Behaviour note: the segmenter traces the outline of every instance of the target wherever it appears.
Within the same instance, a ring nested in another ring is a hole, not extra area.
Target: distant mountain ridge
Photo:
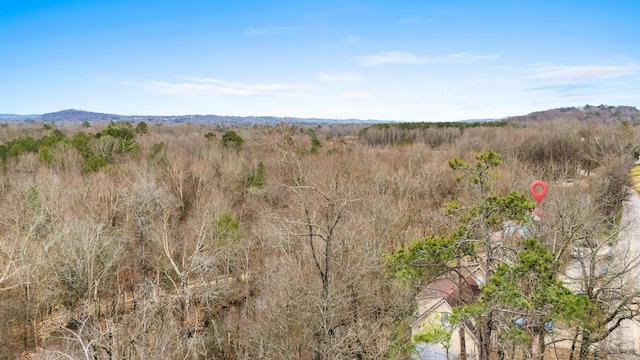
[[[7,114],[0,114],[0,119],[7,119],[11,120],[24,119],[28,119],[40,116],[41,115],[27,115]]]
[[[402,121],[389,121],[369,119],[365,120],[355,119],[342,119],[306,118],[263,116],[235,116],[213,115],[122,115],[92,112],[74,109],[68,109],[57,112],[35,115],[0,114],[0,120],[24,120],[60,122],[65,121],[77,122],[88,121],[137,121],[160,122],[181,122],[227,124],[267,124],[288,123],[311,124],[315,123],[334,124],[355,124],[402,123]],[[640,123],[640,112],[636,107],[628,106],[587,105],[583,107],[566,107],[534,112],[526,115],[515,116],[499,119],[476,119],[462,120],[458,122],[489,122],[498,121],[521,122],[539,122],[560,119],[576,119],[582,121],[607,122],[618,121],[625,121],[631,123]]]
[[[56,112],[43,114],[35,118],[39,120],[50,121],[87,121],[110,120],[116,121],[124,117],[120,115],[91,112],[81,110],[71,109]]]
[[[11,120],[20,120],[27,119],[35,121],[51,121],[55,122],[68,121],[72,122],[93,121],[137,121],[160,122],[182,122],[203,123],[226,124],[262,124],[291,123],[323,123],[340,124],[361,123],[365,124],[370,123],[381,123],[386,121],[376,120],[370,120],[349,119],[341,120],[335,119],[313,118],[280,117],[268,116],[232,116],[210,115],[124,115],[101,113],[72,109],[38,115],[22,115],[0,114],[0,119]]]
[[[606,123],[616,121],[625,121],[631,123],[640,123],[640,112],[637,108],[630,106],[613,106],[601,105],[597,106],[587,105],[583,107],[573,107],[559,108],[542,111],[534,112],[527,115],[510,117],[504,120],[516,122],[540,122],[561,119],[575,119],[581,121],[587,121],[602,122]]]

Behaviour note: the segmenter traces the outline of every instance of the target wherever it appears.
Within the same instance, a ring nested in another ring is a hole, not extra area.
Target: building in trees
[[[444,276],[437,279],[421,291],[416,297],[418,308],[415,319],[411,325],[412,338],[415,340],[429,342],[428,346],[445,352],[449,356],[461,357],[462,351],[467,357],[475,358],[477,353],[477,340],[469,323],[455,323],[452,316],[454,307],[473,303],[480,290],[472,273],[464,277],[454,274],[449,274],[453,276]]]

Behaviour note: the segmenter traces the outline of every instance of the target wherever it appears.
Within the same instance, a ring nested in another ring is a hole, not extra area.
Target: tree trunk
[[[22,287],[24,298],[23,309],[24,313],[23,332],[23,345],[24,349],[32,348],[33,342],[33,337],[35,337],[34,333],[32,337],[32,332],[33,328],[32,326],[31,309],[30,307],[32,299],[31,288],[29,283],[21,285]]]
[[[459,337],[460,347],[459,360],[466,360],[466,346],[465,329],[464,325],[461,325],[459,331]]]
[[[575,356],[575,351],[578,335],[579,337],[579,329],[576,329],[576,331],[572,341],[571,347],[570,349],[569,360],[574,360]]]
[[[538,337],[538,359],[542,360],[544,357],[545,349],[544,330],[541,329],[539,334]]]
[[[490,355],[491,339],[491,313],[489,313],[484,320],[485,322],[481,323],[479,342],[479,349],[478,360],[489,360]]]
[[[589,334],[587,330],[583,330],[582,333],[581,345],[580,346],[579,360],[587,360],[589,355],[590,339],[590,338]]]

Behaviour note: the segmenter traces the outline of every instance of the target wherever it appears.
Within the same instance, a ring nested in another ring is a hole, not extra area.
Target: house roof
[[[472,274],[469,274],[463,278],[457,274],[454,278],[457,277],[462,281],[455,282],[448,277],[439,277],[420,292],[415,299],[443,298],[452,307],[462,303],[471,303],[479,291],[477,283]]]

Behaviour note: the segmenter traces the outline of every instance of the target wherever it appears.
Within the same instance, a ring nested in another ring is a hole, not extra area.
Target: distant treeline
[[[366,143],[370,145],[402,145],[420,142],[427,144],[434,148],[444,144],[450,144],[458,138],[465,129],[481,127],[503,127],[509,124],[507,121],[494,121],[490,122],[417,122],[376,124],[363,129],[360,133],[360,138]]]
[[[441,128],[455,128],[462,129],[478,127],[501,127],[509,124],[505,121],[491,121],[489,122],[416,122],[394,123],[375,124],[369,127],[369,129],[375,129],[380,130],[387,129],[392,127],[411,130],[412,129]]]

